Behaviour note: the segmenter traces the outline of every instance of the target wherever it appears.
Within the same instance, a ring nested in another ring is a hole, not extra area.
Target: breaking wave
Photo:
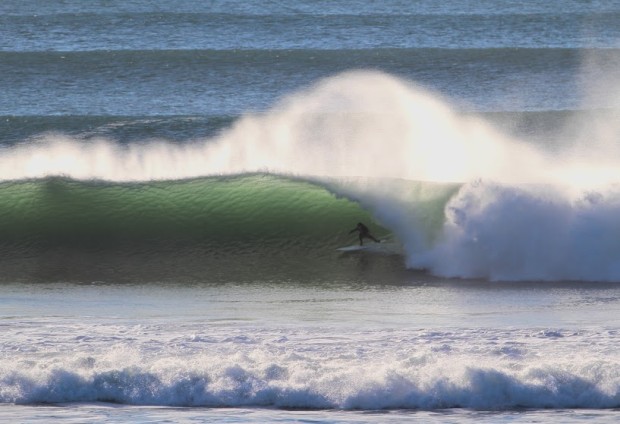
[[[220,247],[253,240],[251,251],[271,245],[282,250],[294,244],[319,251],[337,247],[344,230],[359,220],[375,220],[378,231],[389,232],[404,248],[405,264],[443,276],[508,280],[593,280],[620,281],[620,267],[615,260],[620,252],[618,172],[615,159],[617,124],[606,115],[589,119],[589,144],[582,143],[583,131],[576,131],[561,149],[524,142],[497,131],[480,117],[457,114],[444,99],[398,78],[375,72],[352,72],[333,77],[284,99],[267,113],[244,116],[214,137],[176,144],[166,140],[121,144],[102,138],[78,138],[52,134],[0,151],[3,244],[21,247],[28,245],[60,246],[77,242],[97,246],[139,240],[191,240]]]

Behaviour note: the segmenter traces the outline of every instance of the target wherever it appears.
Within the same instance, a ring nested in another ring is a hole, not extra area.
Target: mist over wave
[[[330,176],[385,177],[432,181],[467,181],[474,177],[499,179],[532,180],[531,169],[538,169],[543,159],[540,153],[525,144],[509,140],[476,118],[459,116],[446,103],[429,92],[397,78],[376,72],[350,72],[325,80],[306,90],[285,98],[268,113],[246,115],[220,136],[189,144],[178,145],[162,140],[121,146],[105,138],[82,144],[79,140],[52,134],[37,144],[5,150],[0,158],[0,179],[4,180],[42,177],[60,175],[78,179],[100,179],[112,181],[126,181],[187,178],[199,176],[267,171],[273,173],[314,177]]]
[[[615,263],[620,250],[620,230],[614,218],[620,215],[616,153],[617,127],[596,121],[596,139],[583,143],[584,132],[576,132],[565,150],[551,152],[533,144],[504,135],[479,118],[457,114],[448,101],[409,82],[382,73],[358,71],[337,75],[282,100],[270,111],[241,118],[219,136],[180,145],[161,139],[123,145],[104,139],[85,141],[61,135],[47,135],[34,142],[2,150],[0,154],[0,180],[37,179],[57,175],[83,180],[97,179],[116,182],[188,179],[193,177],[261,172],[303,178],[324,186],[334,193],[359,202],[383,226],[393,231],[405,248],[407,266],[425,268],[443,276],[500,279],[620,280],[620,267]],[[445,185],[436,191],[426,186],[423,192],[384,183],[387,179],[459,184],[460,188],[444,199],[445,209],[425,216],[425,206],[446,194]],[[355,185],[346,181],[355,176]]]

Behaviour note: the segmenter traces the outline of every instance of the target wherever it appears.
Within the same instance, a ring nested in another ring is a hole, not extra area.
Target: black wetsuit
[[[380,241],[370,234],[369,229],[361,222],[357,224],[356,228],[355,228],[349,232],[352,233],[358,230],[359,234],[360,245],[363,245],[363,239],[365,238],[369,238],[378,243],[380,242]]]

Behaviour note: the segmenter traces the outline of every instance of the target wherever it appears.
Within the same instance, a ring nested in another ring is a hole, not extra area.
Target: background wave
[[[388,14],[356,4],[347,9],[340,9],[330,4],[325,7],[330,13],[300,13],[294,8],[287,9],[269,4],[254,12],[226,10],[219,13],[206,7],[202,10],[149,12],[83,12],[69,13],[65,10],[39,14],[18,14],[19,5],[0,16],[0,50],[45,51],[166,49],[250,49],[299,48],[350,49],[362,46],[375,48],[388,46],[397,47],[481,48],[492,47],[536,47],[544,43],[550,47],[612,47],[620,34],[616,24],[620,16],[617,10],[601,10],[599,4],[593,11],[567,4],[564,13],[542,9],[517,13],[513,10],[503,13],[497,4],[477,11],[463,6],[461,2],[451,9],[446,5],[442,11],[422,10],[418,13]],[[584,33],[597,35],[584,43]],[[545,28],[545,38],[541,37],[539,28]],[[56,34],[47,38],[44,32]],[[163,37],[149,36],[164,33]],[[451,31],[440,31],[449,26]]]
[[[603,84],[603,79],[618,78],[618,50],[613,48],[595,49],[560,48],[475,48],[471,49],[409,48],[361,48],[357,45],[349,49],[242,49],[234,46],[229,49],[153,50],[140,49],[127,51],[109,50],[65,52],[44,51],[30,52],[0,52],[0,72],[4,75],[0,87],[4,94],[0,102],[0,114],[9,116],[82,115],[150,116],[173,115],[217,116],[236,115],[266,110],[273,106],[274,100],[314,84],[319,80],[355,69],[379,70],[411,80],[448,96],[459,109],[488,111],[515,110],[534,111],[617,107],[616,99],[610,99],[606,90],[589,90]],[[584,88],[596,98],[583,102]]]

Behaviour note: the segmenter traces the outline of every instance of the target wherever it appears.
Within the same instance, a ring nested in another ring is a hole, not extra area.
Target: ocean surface
[[[620,1],[397,1],[235,1],[145,0],[67,1],[5,0],[0,3],[0,415],[0,422],[229,422],[398,423],[406,421],[446,423],[544,422],[549,423],[616,422],[620,408]],[[345,252],[336,249],[359,244],[351,231],[360,221],[382,242],[365,241],[365,250]]]

